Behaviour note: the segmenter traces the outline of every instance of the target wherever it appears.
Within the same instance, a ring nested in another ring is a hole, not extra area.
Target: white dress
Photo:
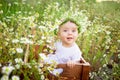
[[[74,42],[73,46],[68,48],[63,46],[62,43],[63,42],[57,42],[56,44],[55,42],[55,47],[56,49],[55,54],[51,55],[48,55],[48,58],[46,60],[47,63],[52,63],[54,61],[58,63],[59,64],[63,63],[63,64],[67,62],[68,61],[72,60],[73,61],[81,61],[79,60],[83,57],[81,56],[82,54],[77,44],[75,43]],[[55,75],[55,73],[60,73],[58,74],[62,73],[63,70],[61,69],[54,69],[53,72],[50,72]]]

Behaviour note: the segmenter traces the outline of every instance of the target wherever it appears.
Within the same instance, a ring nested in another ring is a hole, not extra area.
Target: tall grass
[[[95,2],[95,0],[75,0],[77,1],[69,0],[63,0],[65,1],[57,0],[33,0],[35,1],[27,0],[1,0],[0,3],[0,54],[1,60],[0,58],[0,63],[4,64],[5,63],[11,63],[9,62],[15,63],[15,58],[20,58],[24,59],[24,56],[27,51],[27,46],[29,43],[29,52],[28,50],[29,56],[28,61],[33,62],[34,58],[34,49],[33,49],[35,45],[40,45],[39,54],[41,51],[43,46],[46,45],[50,47],[52,47],[53,46],[49,43],[53,43],[56,39],[56,35],[54,34],[57,27],[64,19],[69,17],[74,19],[79,23],[81,30],[80,34],[79,32],[79,37],[77,41],[78,44],[83,53],[84,58],[89,62],[90,62],[92,68],[91,73],[91,79],[95,79],[97,77],[96,76],[101,78],[103,79],[107,79],[111,78],[111,74],[113,79],[114,77],[115,79],[119,78],[119,75],[116,69],[120,69],[119,65],[120,61],[120,59],[118,55],[120,54],[120,26],[119,28],[120,22],[120,3],[110,1],[106,1],[99,3]],[[112,66],[112,71],[114,74],[110,73],[109,75],[106,73],[110,70],[109,69],[108,65]],[[22,54],[18,54],[17,50],[15,49],[21,49],[23,50]],[[108,68],[108,70],[108,71],[103,70],[105,69],[103,68]],[[33,71],[37,69],[32,69]],[[28,73],[26,72],[25,76]],[[105,74],[102,73],[104,72]],[[102,76],[100,75],[103,74]]]

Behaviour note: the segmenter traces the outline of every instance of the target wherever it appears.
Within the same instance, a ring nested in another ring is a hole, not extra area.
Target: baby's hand
[[[67,64],[68,67],[73,68],[75,66],[76,62],[74,61],[68,61]]]

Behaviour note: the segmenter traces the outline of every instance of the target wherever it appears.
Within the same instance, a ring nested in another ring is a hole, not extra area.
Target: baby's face
[[[61,26],[60,26],[59,30],[58,35],[62,42],[62,45],[66,47],[71,47],[74,42],[76,41],[78,34],[77,25],[71,22],[68,22],[66,23]]]

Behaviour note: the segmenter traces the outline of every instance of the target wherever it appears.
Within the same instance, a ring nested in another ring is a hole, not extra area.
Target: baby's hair
[[[77,25],[78,26],[80,25],[77,23],[78,22],[73,19],[69,18],[65,19],[59,26],[61,26],[66,23],[70,21],[71,22]]]
[[[78,30],[78,34],[80,31],[80,26],[77,22],[77,21],[71,18],[66,18],[59,26],[60,29],[60,25],[61,26],[66,23],[69,22],[71,22],[75,24],[76,26],[77,24]]]
[[[78,29],[78,34],[80,31],[80,26],[77,22],[77,21],[71,18],[67,18],[64,20],[63,21],[59,26],[59,28],[64,24],[70,21],[71,22],[77,25]],[[55,29],[54,32],[55,35],[57,35],[57,29]]]

